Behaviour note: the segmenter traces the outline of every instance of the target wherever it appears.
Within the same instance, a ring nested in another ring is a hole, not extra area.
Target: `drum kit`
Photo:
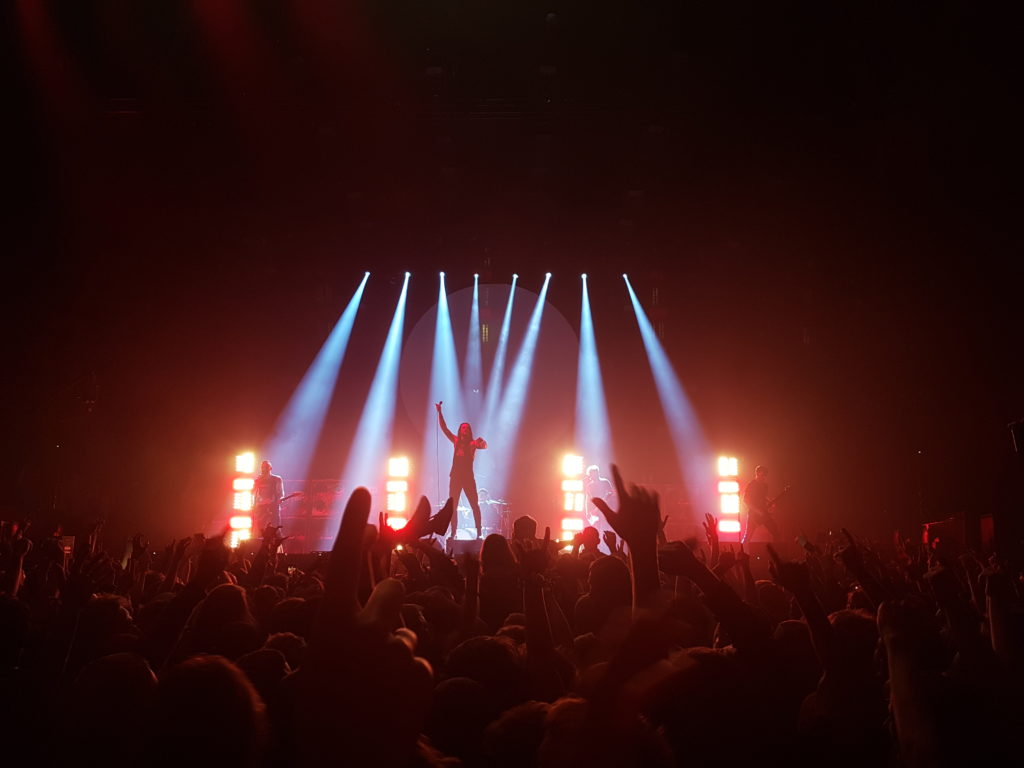
[[[317,551],[329,551],[333,544],[337,523],[331,516],[343,501],[340,487],[336,481],[307,481],[303,489],[290,495],[295,497],[282,504],[281,520],[285,534],[289,536],[283,545],[286,553],[299,553]],[[500,499],[488,499],[480,502],[482,524],[481,537],[499,534],[507,537],[511,535],[511,508],[507,501]],[[476,530],[471,507],[459,505],[457,509],[457,530],[455,538],[460,540],[476,538]]]
[[[485,538],[492,534],[499,534],[506,537],[511,536],[511,508],[507,501],[500,499],[490,499],[480,502],[481,516],[481,536]],[[457,522],[456,539],[475,539],[477,535],[471,507],[460,505],[457,509]]]

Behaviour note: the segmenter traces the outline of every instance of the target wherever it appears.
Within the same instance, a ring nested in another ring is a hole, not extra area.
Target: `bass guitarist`
[[[755,468],[754,479],[750,481],[744,492],[744,502],[747,508],[747,523],[742,540],[745,543],[749,541],[754,531],[761,526],[767,529],[775,543],[780,543],[780,533],[777,523],[772,514],[777,503],[785,493],[789,490],[788,486],[780,493],[774,497],[770,497],[767,479],[767,469],[760,465]]]

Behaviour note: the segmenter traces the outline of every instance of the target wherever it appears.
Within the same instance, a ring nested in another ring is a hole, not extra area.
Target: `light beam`
[[[530,318],[526,331],[510,373],[507,387],[503,391],[491,440],[500,441],[502,453],[506,460],[497,464],[497,469],[492,475],[492,492],[505,493],[505,480],[514,454],[523,411],[529,391],[535,351],[539,335],[547,291],[551,273],[547,273]]]
[[[711,455],[698,419],[662,345],[635,293],[627,275],[623,274],[631,300],[663,410],[676,451],[680,469],[690,500],[698,514],[712,509],[713,499],[713,478],[707,470],[711,465]]]
[[[397,379],[400,363],[406,301],[410,274],[406,272],[399,299],[360,419],[342,477],[342,483],[347,491],[361,485],[373,490],[382,478],[386,459],[390,449],[395,410]]]
[[[297,480],[305,480],[317,444],[350,338],[356,316],[370,272],[366,272],[351,299],[294,392],[276,424],[272,436],[262,449],[262,456],[271,460],[278,474]]]
[[[510,330],[511,321],[518,274],[513,274],[511,286],[499,335],[498,343],[486,387],[484,410],[484,418],[481,426],[484,430],[488,429],[493,422],[501,396]]]
[[[465,378],[463,389],[463,404],[466,409],[466,419],[472,422],[478,421],[481,415],[483,382],[479,303],[479,292],[478,275],[474,275],[471,315],[467,337]]]
[[[461,400],[458,364],[443,272],[440,278],[429,393],[424,424],[424,439],[418,473],[420,491],[439,504],[445,502],[447,490],[441,488],[440,471],[443,461],[440,457],[437,416],[434,404],[443,400],[448,415],[459,419],[464,406]]]
[[[587,278],[585,273],[582,277],[582,299],[577,378],[575,424],[575,446],[582,451],[587,464],[597,464],[604,469],[613,458],[608,412],[590,304]]]

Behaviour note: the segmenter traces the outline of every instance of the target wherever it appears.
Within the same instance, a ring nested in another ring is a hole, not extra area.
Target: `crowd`
[[[980,765],[1019,760],[1023,647],[1020,574],[994,556],[953,552],[896,536],[890,549],[853,539],[804,545],[799,559],[769,549],[770,573],[760,573],[749,552],[718,545],[714,518],[708,518],[706,542],[667,542],[656,496],[622,481],[615,471],[619,509],[601,506],[612,534],[588,529],[568,547],[554,544],[529,516],[518,519],[511,537],[488,536],[477,557],[448,557],[433,534],[447,529],[452,504],[433,518],[425,499],[404,530],[370,524],[371,494],[358,488],[348,501],[332,553],[304,569],[287,564],[272,527],[253,550],[228,550],[222,537],[173,541],[159,556],[138,536],[117,559],[90,536],[67,561],[54,538],[33,542],[14,524],[5,524],[0,549],[0,670],[4,751],[11,765],[228,766],[324,765],[497,767],[775,765]]]

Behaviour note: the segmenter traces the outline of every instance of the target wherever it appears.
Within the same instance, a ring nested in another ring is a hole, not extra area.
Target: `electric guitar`
[[[767,501],[763,508],[759,508],[748,504],[748,514],[752,513],[758,515],[765,516],[769,516],[781,499],[789,493],[791,486],[787,485],[776,495]]]
[[[292,498],[304,495],[304,492],[299,491],[286,495],[276,502],[278,505]],[[254,506],[266,506],[276,503],[274,502],[261,502],[257,503],[254,503]]]

